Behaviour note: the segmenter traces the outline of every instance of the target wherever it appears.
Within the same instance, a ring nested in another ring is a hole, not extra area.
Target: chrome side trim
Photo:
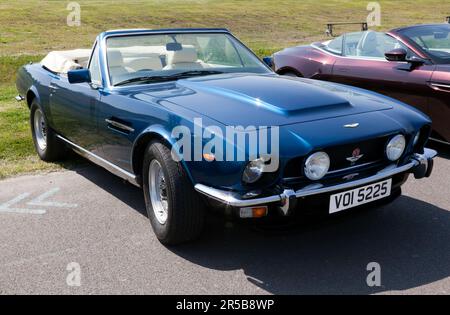
[[[442,89],[447,89],[447,91],[450,90],[450,85],[446,84],[432,83],[429,84],[433,87],[435,87],[440,89],[444,88]]]
[[[450,85],[446,84],[435,83],[433,82],[429,82],[429,85],[433,90],[446,93],[450,93]]]
[[[112,126],[122,130],[130,133],[134,132],[135,129],[131,127],[116,121],[111,119],[105,119],[106,122]]]
[[[388,166],[374,175],[369,177],[332,186],[325,186],[319,183],[313,184],[305,187],[299,190],[295,191],[295,196],[299,198],[341,190],[342,190],[364,185],[373,182],[387,178],[400,173],[406,172],[420,164],[419,156],[427,159],[435,157],[437,154],[436,150],[426,149],[423,155],[417,155],[406,164],[398,167],[394,163]],[[218,189],[201,184],[196,184],[195,189],[199,192],[210,198],[221,202],[229,206],[238,207],[243,207],[264,204],[286,200],[292,195],[292,191],[288,189],[278,195],[274,195],[266,197],[251,199],[243,199],[242,196],[234,192],[226,191]]]
[[[67,139],[59,135],[56,136],[67,144],[76,152],[87,159],[96,164],[104,168],[112,173],[117,176],[122,178],[126,180],[132,184],[140,187],[136,179],[135,175],[100,157],[85,149],[81,147]]]

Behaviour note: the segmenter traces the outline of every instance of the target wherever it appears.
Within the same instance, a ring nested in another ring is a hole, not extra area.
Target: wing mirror
[[[407,55],[407,51],[405,49],[401,48],[396,48],[398,49],[395,49],[385,53],[385,58],[389,61],[398,62],[407,61],[406,59]]]
[[[67,76],[68,74],[68,79],[69,83],[73,84],[78,83],[91,83],[91,77],[89,69],[79,69],[75,70],[72,70],[68,71]]]
[[[406,60],[408,62],[415,66],[419,66],[425,64],[426,62],[426,60],[415,56],[412,56]]]
[[[273,59],[273,57],[264,57],[263,60],[264,63],[271,68],[274,66]]]

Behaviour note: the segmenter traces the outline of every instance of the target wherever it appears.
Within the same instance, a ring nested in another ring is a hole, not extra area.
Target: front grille
[[[359,166],[363,167],[366,165],[377,165],[381,166],[386,165],[387,161],[385,154],[385,146],[390,137],[381,137],[359,142],[335,146],[323,149],[330,157],[330,166],[329,173],[332,174],[340,173],[341,169],[345,173],[346,168],[350,172]],[[299,158],[294,158],[287,162],[283,174],[283,178],[299,178],[303,177],[303,168],[305,157],[297,157]],[[352,157],[355,149],[359,149],[360,155],[363,155],[356,162],[352,162],[346,159]]]
[[[332,147],[326,150],[330,157],[331,162],[330,167],[330,172],[338,170],[371,162],[379,161],[385,159],[385,146],[388,140],[385,136],[380,138],[373,139],[358,143],[355,143]],[[357,148],[362,156],[362,157],[353,163],[346,159],[351,158],[353,153]]]

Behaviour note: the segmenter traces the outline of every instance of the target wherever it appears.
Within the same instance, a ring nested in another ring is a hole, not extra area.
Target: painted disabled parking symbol
[[[10,213],[33,214],[46,214],[46,208],[72,208],[77,207],[77,204],[57,202],[49,200],[61,189],[58,187],[51,189],[44,193],[27,202],[26,201],[27,208],[17,206],[21,203],[21,202],[31,197],[31,193],[25,193],[21,194],[10,200],[4,203],[0,204],[0,213]]]

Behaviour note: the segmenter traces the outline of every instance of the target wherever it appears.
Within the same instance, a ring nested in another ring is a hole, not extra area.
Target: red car
[[[433,138],[450,143],[450,24],[432,24],[430,25],[418,25],[394,29],[386,33],[376,32],[368,30],[359,32],[348,33],[324,42],[317,42],[310,45],[287,48],[273,55],[273,66],[275,71],[280,74],[332,81],[364,88],[390,96],[413,106],[432,117],[434,131]]]

